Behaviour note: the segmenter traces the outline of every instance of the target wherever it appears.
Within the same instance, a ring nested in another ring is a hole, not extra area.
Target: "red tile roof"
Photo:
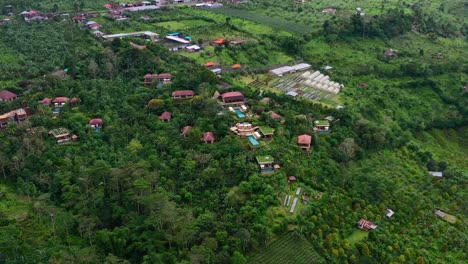
[[[168,111],[164,112],[160,115],[159,119],[162,121],[167,120],[169,120],[167,121],[171,120],[172,115],[171,112],[166,112]]]
[[[52,99],[50,98],[45,98],[39,102],[46,105],[50,105],[52,101]]]
[[[167,73],[162,73],[157,76],[160,78],[170,78],[173,76],[171,74]]]
[[[74,97],[70,100],[70,103],[74,103],[78,102],[78,98]]]
[[[291,181],[296,181],[297,180],[295,176],[288,176],[287,180],[288,178],[288,181],[293,182]]]
[[[207,67],[211,67],[215,65],[215,63],[210,61],[211,62],[206,62],[204,65]]]
[[[298,136],[298,144],[305,144],[310,145],[312,141],[312,139],[310,135],[305,134],[303,135]]]
[[[17,97],[17,94],[14,93],[7,90],[4,90],[0,91],[0,99],[5,100],[9,100],[13,99]]]
[[[203,140],[206,141],[214,141],[215,139],[214,134],[211,132],[205,132],[203,135]]]
[[[226,41],[225,40],[224,38],[220,38],[214,41],[213,42],[217,44],[222,44]]]
[[[233,92],[228,92],[221,95],[223,99],[233,97],[243,97],[243,94],[239,92],[235,91]]]
[[[158,78],[158,74],[149,74],[149,73],[145,75],[144,78],[147,79],[153,79]]]
[[[51,102],[56,103],[64,103],[68,102],[69,98],[67,97],[57,97]]]
[[[232,67],[232,69],[236,69],[241,68],[241,64],[234,64]]]
[[[102,125],[103,122],[101,118],[93,118],[95,119],[91,119],[89,122],[90,125]]]
[[[191,90],[180,90],[172,92],[172,97],[183,97],[194,96],[194,92]]]

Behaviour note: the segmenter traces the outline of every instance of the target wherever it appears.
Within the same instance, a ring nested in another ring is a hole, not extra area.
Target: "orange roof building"
[[[210,61],[211,62],[207,62],[203,65],[205,66],[208,67],[211,67],[215,65],[215,63]]]
[[[225,43],[225,39],[224,38],[220,38],[218,39],[213,41],[213,43],[220,45],[223,45]]]
[[[237,69],[241,68],[241,64],[234,64],[232,67],[232,69]]]
[[[310,135],[304,134],[299,136],[298,137],[298,145],[303,149],[307,151],[309,151],[311,146],[312,138]]]

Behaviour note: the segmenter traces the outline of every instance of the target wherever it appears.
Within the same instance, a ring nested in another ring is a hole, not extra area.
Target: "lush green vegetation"
[[[0,129],[0,263],[300,263],[461,263],[468,257],[464,247],[466,234],[468,134],[468,93],[464,90],[467,80],[465,25],[462,21],[461,1],[386,1],[364,0],[359,2],[367,16],[355,17],[355,1],[316,1],[298,5],[291,2],[254,0],[246,4],[219,10],[202,10],[183,7],[148,12],[128,13],[127,21],[116,21],[104,14],[92,19],[103,25],[102,32],[112,33],[150,30],[164,35],[175,30],[189,35],[205,49],[201,53],[169,52],[172,44],[164,41],[152,43],[136,38],[108,41],[96,38],[79,24],[61,19],[27,23],[17,17],[0,26],[0,90],[7,89],[20,95],[15,101],[0,103],[0,114],[25,106],[31,114],[27,121]],[[344,89],[334,100],[317,102],[287,97],[273,87],[278,78],[265,74],[269,66],[302,59],[321,71],[326,64],[334,67],[328,73],[334,81],[346,84]],[[260,147],[252,151],[247,139],[236,137],[229,128],[242,121],[275,129],[273,140],[260,139]],[[239,119],[212,97],[215,92],[241,91],[248,100],[247,118]],[[37,101],[58,96],[77,97],[80,103],[75,107],[66,105],[58,116]],[[101,1],[64,1],[57,2],[57,11],[70,12],[80,9],[103,9]],[[217,77],[201,63],[210,60],[229,66],[238,62],[246,67]],[[17,1],[14,13],[31,8],[46,12],[53,10],[56,1]],[[46,132],[63,126],[79,137],[77,141],[59,145]],[[271,155],[282,168],[269,175],[261,175],[256,156]],[[172,73],[172,84],[143,86],[144,74]],[[333,117],[330,134],[313,134],[314,120]],[[313,135],[312,151],[307,155],[297,145],[297,136],[305,133]],[[248,40],[240,46],[213,46],[212,41],[219,37]],[[197,96],[186,100],[171,100],[171,91],[191,89]],[[362,218],[372,221],[379,227],[371,231],[360,231],[356,223]],[[284,204],[285,194],[299,200],[294,214]],[[96,117],[103,118],[103,129],[98,133],[87,122]],[[200,140],[205,131],[211,131],[217,139],[213,145]],[[173,113],[171,122],[158,121],[164,110]],[[68,77],[55,77],[51,72],[68,68]],[[285,22],[271,22],[276,17],[302,24],[296,28]],[[433,214],[436,209],[446,212],[449,221],[444,221]],[[337,7],[336,16],[320,13],[326,7]],[[444,172],[441,180],[428,175],[427,170]],[[398,51],[395,57],[384,56],[384,51],[391,48]],[[44,133],[30,133],[29,128],[44,127]],[[391,219],[384,216],[388,207],[396,213]],[[184,126],[193,126],[185,137],[180,134]],[[147,45],[144,49],[133,48],[129,42]],[[281,120],[271,119],[270,110],[282,116]],[[297,176],[297,183],[287,183],[287,176]],[[415,15],[418,20],[418,29],[412,28]],[[300,195],[294,194],[299,186],[302,190]],[[151,17],[149,21],[140,20],[146,15]]]

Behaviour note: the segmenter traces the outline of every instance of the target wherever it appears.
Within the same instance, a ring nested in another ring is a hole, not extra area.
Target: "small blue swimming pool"
[[[235,111],[238,117],[241,118],[245,118],[245,114],[240,110],[241,109],[235,108]]]
[[[101,130],[100,128],[95,128],[95,132],[99,133]]]
[[[247,137],[251,145],[255,147],[259,146],[259,142],[257,141],[255,137],[250,135],[250,136]]]

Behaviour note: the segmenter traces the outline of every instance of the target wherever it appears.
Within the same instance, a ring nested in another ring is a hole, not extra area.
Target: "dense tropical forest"
[[[466,251],[468,200],[468,84],[466,2],[461,0],[358,0],[284,1],[270,0],[225,1],[220,8],[194,8],[195,3],[167,1],[156,9],[133,12],[121,9],[117,4],[131,1],[0,0],[0,263],[421,263],[464,263],[468,257]],[[310,72],[320,71],[343,86],[336,95],[313,90],[314,97],[288,96],[284,90],[303,76],[301,72],[276,76],[269,71],[280,66],[308,63]],[[103,37],[112,34],[149,31],[160,34],[155,42],[135,36],[110,39]],[[230,92],[242,92],[245,107],[231,109],[223,99]],[[202,50],[193,52],[165,38],[176,35]],[[243,137],[239,131],[247,123],[258,128],[262,135]],[[168,74],[170,79],[147,81],[146,74]],[[195,95],[179,100],[172,92],[193,91]],[[310,138],[309,146],[300,145],[303,135]],[[330,125],[325,132],[317,128],[322,122]],[[18,109],[24,109],[27,119],[20,119]],[[5,90],[17,96],[3,99]],[[267,172],[263,164],[276,165]]]

